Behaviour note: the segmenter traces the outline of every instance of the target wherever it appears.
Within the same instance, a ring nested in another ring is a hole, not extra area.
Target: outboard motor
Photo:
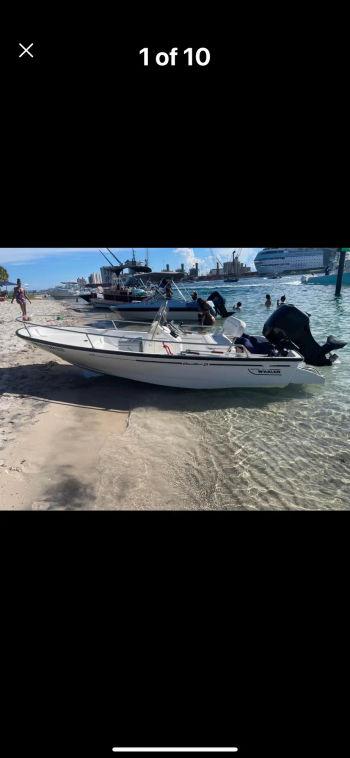
[[[207,300],[213,302],[217,314],[224,318],[229,316],[231,314],[227,310],[225,306],[225,300],[219,292],[215,291],[208,296]]]
[[[347,343],[339,341],[334,336],[329,336],[326,343],[322,346],[318,344],[311,334],[308,314],[303,312],[293,305],[283,305],[273,312],[263,327],[263,335],[280,350],[287,349],[296,349],[304,358],[305,362],[315,366],[322,366],[331,365],[338,357],[334,354],[330,355],[331,351],[345,347]]]

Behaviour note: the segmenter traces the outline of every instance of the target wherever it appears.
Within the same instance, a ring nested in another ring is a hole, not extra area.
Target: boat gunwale
[[[238,358],[234,356],[218,359],[217,356],[207,355],[203,356],[197,355],[181,354],[181,362],[190,360],[194,361],[217,362],[216,365],[224,365],[231,364],[245,366],[251,361],[257,364],[269,362],[278,365],[283,365],[293,363],[305,363],[303,356],[297,357],[285,358],[269,356],[256,358]],[[92,347],[85,347],[54,342],[21,334],[19,329],[15,332],[19,338],[39,344],[50,345],[54,347],[83,351],[100,355],[120,355],[137,358],[142,361],[144,356],[144,358],[155,358],[155,353],[139,353],[128,350],[128,351],[117,350],[99,349]],[[157,354],[157,358],[164,362],[164,360],[169,360],[174,362],[174,359],[179,359],[179,354],[169,355],[165,355]],[[49,327],[47,328],[59,329],[59,327]]]

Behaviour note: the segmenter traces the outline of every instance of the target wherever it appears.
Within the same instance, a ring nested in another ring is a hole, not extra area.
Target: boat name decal
[[[261,368],[254,369],[248,368],[248,372],[254,375],[280,375],[282,370],[278,369],[259,369]]]
[[[61,347],[53,346],[54,345],[49,345],[47,344],[44,349],[51,350],[56,353],[57,352],[65,352],[65,348]]]

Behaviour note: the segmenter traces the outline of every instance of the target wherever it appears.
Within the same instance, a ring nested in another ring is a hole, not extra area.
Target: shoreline
[[[349,350],[342,351],[340,363],[324,369],[326,384],[313,390],[308,387],[290,387],[283,390],[202,391],[180,390],[93,374],[65,362],[16,337],[18,307],[0,303],[0,498],[0,508],[13,510],[28,509],[106,510],[283,511],[349,510],[348,498],[350,453],[348,392],[350,372]],[[302,305],[306,293],[292,283],[286,292],[288,300],[312,312],[312,332],[321,342],[330,332],[349,341],[348,290],[341,304],[324,292],[307,291],[308,300]],[[34,301],[28,312],[38,321],[46,314],[62,314],[66,325],[81,324],[86,315],[93,321],[98,317],[86,310],[71,310],[71,303]],[[266,312],[257,285],[252,285],[244,305],[252,330],[260,333]]]

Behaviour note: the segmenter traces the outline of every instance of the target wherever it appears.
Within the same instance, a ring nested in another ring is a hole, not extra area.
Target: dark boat
[[[230,277],[226,279],[225,278],[224,283],[235,283],[239,282],[239,278],[235,277]]]
[[[93,293],[81,295],[80,297],[90,304],[97,304],[102,305],[104,302],[107,308],[110,304],[115,304],[115,302],[126,303],[132,302],[136,299],[141,301],[147,297],[147,293],[136,295],[131,288],[122,288],[114,287],[104,291],[102,297],[98,297],[97,293]]]

